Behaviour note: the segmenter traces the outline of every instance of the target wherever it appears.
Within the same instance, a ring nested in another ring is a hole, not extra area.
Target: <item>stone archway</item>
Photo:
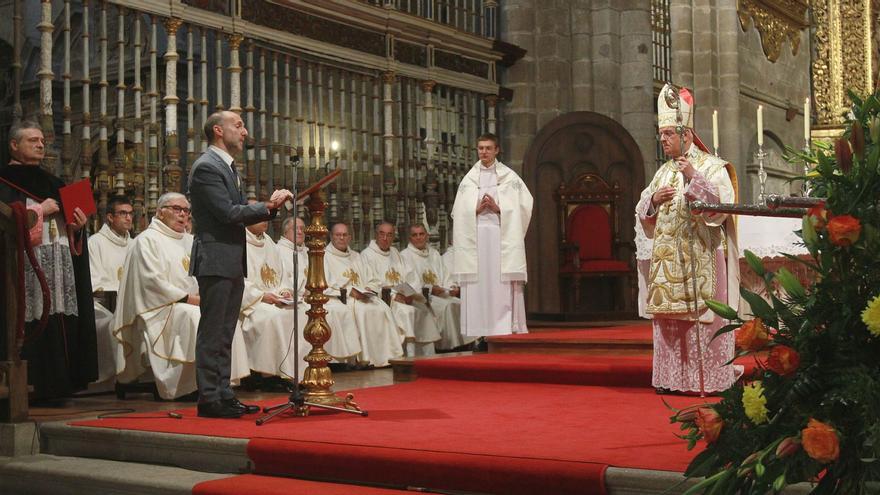
[[[530,314],[545,314],[561,313],[560,294],[558,279],[560,235],[559,217],[554,194],[561,183],[586,172],[590,172],[601,176],[610,184],[618,183],[623,191],[619,212],[620,239],[631,244],[634,236],[634,209],[645,183],[644,159],[637,143],[625,128],[615,120],[595,112],[579,111],[561,115],[545,125],[531,143],[523,163],[523,178],[533,195],[535,200],[531,225],[526,240],[528,267],[527,309]],[[635,312],[635,301],[625,300],[626,309]],[[634,258],[634,245],[626,253]]]

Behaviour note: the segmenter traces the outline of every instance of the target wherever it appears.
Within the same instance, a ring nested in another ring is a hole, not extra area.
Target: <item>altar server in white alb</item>
[[[178,193],[166,193],[159,198],[157,211],[148,228],[134,240],[126,261],[120,285],[113,327],[115,336],[120,343],[123,354],[118,361],[117,380],[124,383],[134,382],[151,370],[161,397],[170,400],[196,391],[195,362],[196,338],[200,317],[198,284],[188,273],[191,255],[183,240],[190,207],[185,197]],[[236,380],[248,375],[247,356],[241,336],[233,339],[231,358],[231,379]]]
[[[114,196],[108,199],[104,225],[97,233],[88,238],[88,249],[92,289],[95,296],[95,311],[98,357],[98,383],[106,381],[116,376],[117,366],[116,359],[119,343],[112,335],[113,311],[116,305],[111,303],[117,294],[122,276],[126,256],[132,243],[129,231],[132,227],[133,208],[129,199],[124,196]]]
[[[361,261],[365,269],[365,287],[380,293],[382,289],[391,290],[391,309],[398,326],[403,332],[406,338],[406,352],[408,356],[421,355],[433,355],[435,351],[434,343],[441,339],[436,320],[420,291],[421,283],[413,268],[407,264],[397,249],[392,246],[395,230],[394,225],[388,222],[380,222],[376,228],[376,237],[361,254]],[[407,295],[395,290],[404,282],[417,292]]]
[[[660,139],[664,152],[670,159],[659,168],[651,182],[642,193],[636,212],[647,237],[653,239],[644,311],[653,319],[653,385],[659,393],[670,391],[711,392],[727,389],[735,380],[734,366],[724,364],[734,357],[734,336],[731,332],[712,338],[725,322],[706,307],[705,300],[714,299],[738,307],[738,260],[735,225],[728,215],[709,212],[693,216],[689,207],[689,201],[699,200],[709,203],[732,203],[736,201],[735,174],[731,165],[722,159],[709,153],[693,129],[694,98],[685,87],[677,91],[667,84],[661,91],[658,101],[658,120]]]
[[[430,307],[437,319],[437,323],[442,337],[435,345],[438,350],[450,350],[468,343],[462,337],[460,327],[460,318],[461,306],[460,299],[450,292],[457,290],[449,285],[445,285],[449,280],[443,260],[439,252],[435,249],[428,245],[428,233],[423,224],[414,224],[409,227],[409,245],[401,253],[406,263],[413,268],[419,280],[420,284],[417,288],[427,289],[430,294]]]
[[[293,272],[294,274],[293,260],[295,254],[297,261],[298,276],[296,281],[298,304],[303,307],[303,311],[307,311],[310,306],[304,300],[306,292],[307,273],[309,266],[309,259],[308,250],[304,244],[305,237],[303,220],[299,218],[287,217],[282,224],[282,236],[277,244],[284,268],[284,272],[287,279],[286,285],[294,287]],[[339,362],[345,362],[356,357],[361,352],[361,346],[353,315],[345,305],[332,304],[333,298],[323,307],[327,312],[325,318],[331,331],[331,337],[323,346],[326,352]],[[298,330],[301,334],[308,320],[301,319],[298,323]],[[325,289],[325,294],[330,296],[329,291]]]
[[[250,369],[265,376],[276,376],[282,378],[293,377],[295,372],[294,365],[296,358],[293,351],[294,311],[292,303],[296,293],[289,283],[292,279],[286,276],[279,250],[273,240],[267,235],[268,220],[246,226],[246,241],[247,275],[245,279],[240,318],[242,333],[247,346]],[[299,339],[300,376],[295,379],[301,379],[305,366],[303,358],[310,348],[302,333],[303,323],[295,337]],[[306,306],[299,304],[297,310],[301,324],[306,321]]]
[[[478,161],[465,176],[459,185],[452,211],[455,246],[455,266],[453,276],[461,285],[462,312],[461,323],[463,335],[477,337],[527,332],[523,292],[523,287],[527,280],[526,254],[524,241],[531,217],[533,198],[522,179],[511,169],[496,159],[500,150],[497,136],[488,132],[477,139]]]
[[[351,238],[347,224],[339,222],[330,227],[331,242],[325,248],[324,269],[327,288],[324,293],[330,298],[325,308],[330,312],[343,308],[351,312],[353,316],[361,345],[361,350],[354,364],[361,366],[371,366],[380,367],[389,365],[389,360],[403,356],[404,335],[398,328],[390,308],[383,302],[378,294],[369,291],[363,286],[365,278],[362,274],[368,271],[362,266],[360,254],[349,247]]]

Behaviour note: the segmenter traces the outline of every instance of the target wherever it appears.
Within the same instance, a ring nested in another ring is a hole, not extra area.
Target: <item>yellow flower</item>
[[[867,326],[869,331],[876,336],[880,336],[880,294],[871,300],[861,314],[862,320]]]
[[[767,422],[768,419],[767,415],[768,411],[765,406],[766,402],[763,392],[762,381],[755,381],[744,386],[742,401],[745,411],[746,416],[755,424],[761,424]]]

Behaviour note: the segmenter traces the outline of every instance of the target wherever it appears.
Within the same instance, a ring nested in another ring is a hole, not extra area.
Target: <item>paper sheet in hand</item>
[[[290,298],[279,298],[278,303],[284,305],[288,306],[292,306],[294,305],[296,301],[294,299]]]
[[[97,210],[91,186],[88,179],[84,179],[60,188],[59,192],[66,223],[70,224],[74,223],[74,208],[79,207],[86,216],[97,213]]]
[[[405,297],[410,297],[419,294],[412,286],[405,282],[402,282],[393,288],[397,293],[402,295]]]

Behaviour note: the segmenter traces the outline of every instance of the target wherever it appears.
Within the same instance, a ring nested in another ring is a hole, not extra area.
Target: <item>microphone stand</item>
[[[293,265],[293,276],[294,302],[293,309],[294,313],[293,324],[294,354],[294,380],[293,389],[286,403],[265,407],[263,411],[266,415],[256,420],[255,425],[260,426],[284,412],[292,409],[296,416],[307,416],[311,407],[366,416],[368,415],[367,411],[347,408],[307,401],[304,386],[299,380],[299,331],[298,318],[299,296],[298,292],[299,284],[299,268],[297,246],[294,240]],[[291,214],[294,219],[298,217],[298,194],[297,190],[299,155],[291,155],[289,160],[293,170],[293,178],[292,193],[293,193]]]

